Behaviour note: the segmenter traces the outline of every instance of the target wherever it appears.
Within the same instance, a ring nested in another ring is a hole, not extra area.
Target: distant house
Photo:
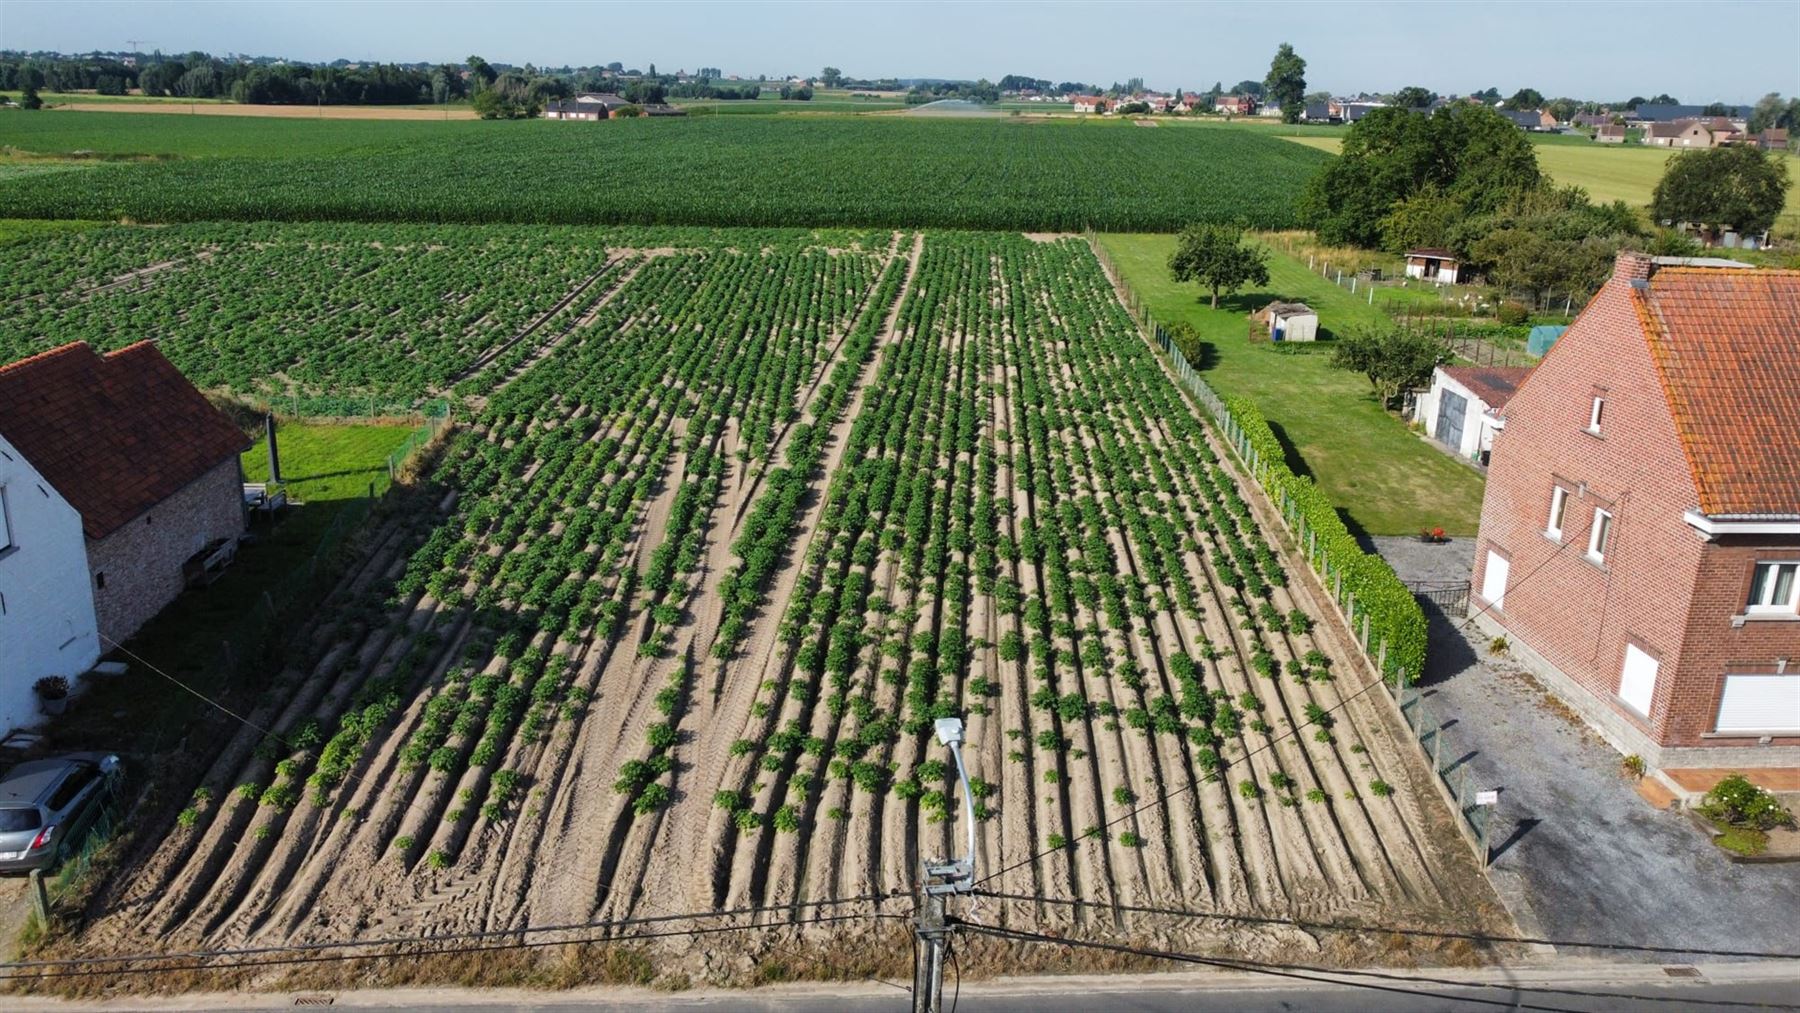
[[[1552,131],[1559,127],[1555,117],[1546,110],[1504,110],[1499,110],[1501,115],[1522,129],[1533,132]]]
[[[1642,143],[1652,146],[1675,147],[1683,131],[1683,127],[1671,122],[1651,122],[1644,126],[1642,138]]]
[[[1358,121],[1376,109],[1385,107],[1383,103],[1371,102],[1351,102],[1340,104],[1340,122],[1353,123]]]
[[[1106,102],[1103,97],[1091,95],[1076,95],[1071,97],[1071,104],[1074,111],[1078,113],[1096,114],[1104,112],[1106,108]]]
[[[1706,115],[1707,106],[1645,103],[1628,112],[1628,121],[1633,125],[1643,126],[1653,123],[1666,123],[1678,120],[1698,118]],[[1747,120],[1754,110],[1748,106],[1726,106],[1727,117],[1736,120]]]
[[[1671,146],[1686,148],[1711,148],[1739,142],[1743,134],[1735,122],[1723,117],[1702,118],[1679,120],[1670,125],[1678,129]]]
[[[610,93],[581,93],[571,99],[553,101],[546,106],[544,117],[548,119],[597,120],[610,118],[613,113],[631,103],[619,95]]]
[[[1612,125],[1612,115],[1602,113],[1579,113],[1574,116],[1571,121],[1574,126],[1588,128],[1597,128],[1603,126]]]
[[[1264,307],[1256,316],[1266,325],[1270,338],[1274,341],[1311,342],[1316,340],[1319,321],[1315,310],[1303,303],[1274,302]]]
[[[1253,96],[1245,94],[1243,95],[1223,95],[1214,100],[1214,107],[1217,111],[1231,115],[1252,115],[1256,113],[1259,107],[1258,100]]]
[[[1512,655],[1621,751],[1656,767],[1800,767],[1800,465],[1791,426],[1800,413],[1800,351],[1791,338],[1800,328],[1800,271],[1752,269],[1723,262],[1674,261],[1628,253],[1618,256],[1612,275],[1504,407],[1505,428],[1495,440],[1480,522],[1472,600],[1485,635],[1507,637]]]
[[[1413,415],[1431,437],[1460,456],[1485,466],[1493,444],[1494,434],[1505,426],[1501,412],[1519,385],[1531,371],[1531,367],[1438,366],[1434,371],[1431,387],[1415,401]]]
[[[1308,103],[1303,110],[1300,118],[1302,122],[1334,124],[1342,122],[1341,108],[1336,103],[1328,102]]]
[[[1603,144],[1622,144],[1626,139],[1626,129],[1623,125],[1607,124],[1596,125],[1593,140]]]
[[[1751,138],[1758,147],[1766,151],[1785,151],[1789,149],[1789,131],[1785,128],[1768,128]]]
[[[1440,248],[1417,248],[1406,252],[1405,275],[1410,278],[1417,278],[1440,284],[1457,284],[1461,282],[1461,269],[1459,260],[1451,251]]]
[[[12,726],[31,716],[30,684],[43,675],[74,676],[86,671],[110,645],[125,641],[185,588],[191,563],[234,551],[245,525],[239,455],[251,442],[146,340],[103,356],[78,341],[0,368],[0,602],[0,726]]]

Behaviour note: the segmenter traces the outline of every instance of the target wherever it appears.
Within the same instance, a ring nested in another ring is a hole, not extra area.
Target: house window
[[[1561,541],[1563,536],[1563,527],[1568,497],[1568,491],[1560,486],[1553,486],[1548,522],[1546,528],[1546,535],[1555,540]]]
[[[0,487],[0,554],[14,547],[8,511],[7,494],[5,487]]]
[[[1600,434],[1605,405],[1605,397],[1595,396],[1592,400],[1589,423],[1587,428],[1588,432],[1596,435]]]
[[[1609,512],[1596,508],[1594,515],[1587,552],[1588,558],[1597,563],[1603,562],[1609,546],[1610,534],[1613,518]]]
[[[1795,612],[1800,590],[1800,562],[1767,562],[1755,564],[1747,611],[1753,613],[1784,612]]]

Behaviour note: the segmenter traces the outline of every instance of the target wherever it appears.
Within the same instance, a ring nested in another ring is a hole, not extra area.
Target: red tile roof
[[[71,343],[0,368],[0,431],[82,516],[86,537],[100,540],[251,445],[251,441],[176,370],[150,341],[142,341],[101,357],[84,342]]]
[[[1532,367],[1440,366],[1445,374],[1458,382],[1479,398],[1491,409],[1498,411],[1509,401],[1519,386],[1532,371]]]
[[[1637,290],[1640,312],[1705,513],[1711,515],[1800,515],[1800,440],[1795,437],[1800,408],[1800,271],[1667,267],[1654,271],[1647,289]]]

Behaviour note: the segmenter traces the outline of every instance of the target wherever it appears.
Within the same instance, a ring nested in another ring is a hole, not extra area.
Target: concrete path
[[[1479,787],[1501,791],[1492,835],[1494,883],[1527,934],[1563,939],[1716,950],[1800,953],[1800,864],[1737,864],[1729,861],[1679,812],[1654,810],[1620,771],[1620,756],[1516,664],[1490,653],[1484,636],[1430,610],[1430,658],[1421,690],[1445,731],[1446,765],[1453,749]],[[1473,539],[1428,546],[1410,538],[1378,538],[1375,545],[1405,581],[1468,580],[1472,567]],[[1557,947],[1561,953],[1671,963],[1705,956]]]

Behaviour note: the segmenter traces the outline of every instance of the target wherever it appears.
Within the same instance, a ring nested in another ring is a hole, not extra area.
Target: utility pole
[[[915,932],[921,945],[915,971],[913,994],[913,1013],[942,1013],[943,968],[949,933],[945,913],[945,898],[950,895],[970,893],[974,887],[975,830],[973,798],[960,748],[963,738],[963,721],[956,717],[945,717],[935,721],[936,738],[951,750],[955,762],[964,803],[966,834],[966,852],[963,858],[951,860],[925,860]]]

